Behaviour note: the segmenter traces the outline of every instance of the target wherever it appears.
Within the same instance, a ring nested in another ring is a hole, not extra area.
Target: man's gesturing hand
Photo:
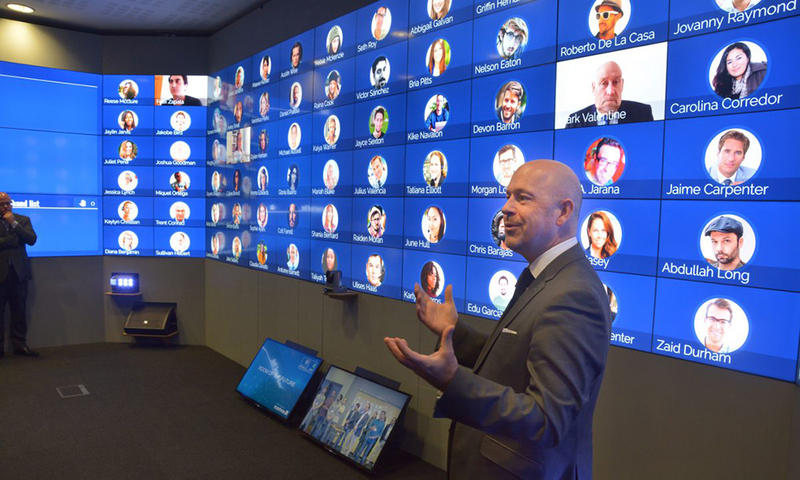
[[[410,349],[405,339],[385,337],[384,341],[391,352],[400,363],[410,369],[437,389],[444,391],[457,372],[458,364],[453,348],[452,338],[455,325],[450,325],[443,330],[439,349],[430,355],[423,355]]]
[[[452,285],[448,285],[445,290],[445,302],[441,304],[434,302],[424,291],[419,284],[415,284],[414,291],[416,299],[416,310],[418,318],[432,331],[441,336],[446,327],[456,324],[458,319],[457,312],[452,295]]]

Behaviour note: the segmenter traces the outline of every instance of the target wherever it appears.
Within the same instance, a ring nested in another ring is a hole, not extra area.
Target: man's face
[[[186,211],[184,207],[177,207],[175,211],[175,220],[178,221],[184,221],[186,217]]]
[[[383,29],[383,25],[387,11],[386,7],[380,7],[377,11],[375,15],[376,19],[375,25],[375,29],[378,33],[382,33]]]
[[[508,279],[505,277],[501,277],[498,281],[500,293],[502,296],[506,296],[508,292]]]
[[[11,212],[13,207],[11,200],[8,194],[4,193],[0,193],[0,216],[4,215],[7,212]]]
[[[744,240],[743,237],[737,238],[737,234],[730,232],[712,231],[710,234],[711,244],[715,258],[722,265],[726,265],[738,262],[741,248]]]
[[[512,121],[519,107],[520,99],[516,92],[512,91],[511,89],[507,89],[504,94],[502,104],[502,119],[504,123],[508,123]]]
[[[499,239],[504,240],[505,238],[505,223],[504,218],[501,217],[499,221],[497,231],[497,235]]]
[[[621,17],[620,13],[609,6],[602,6],[597,10],[598,28],[599,34],[601,38],[606,38],[614,35],[614,29],[616,24]]]
[[[745,157],[744,143],[734,138],[727,138],[718,152],[718,171],[726,177],[732,177],[739,168]]]
[[[168,77],[170,92],[173,98],[177,100],[181,99],[185,96],[186,84],[185,84],[182,76],[178,75],[172,75]]]
[[[724,342],[726,333],[730,327],[732,319],[732,314],[728,309],[722,308],[712,304],[708,308],[706,318],[707,335],[706,342],[711,345],[717,345],[721,346]]]
[[[374,72],[374,76],[375,84],[376,88],[382,88],[386,83],[388,79],[387,77],[388,69],[388,62],[384,60],[377,62]]]
[[[374,116],[373,120],[374,126],[374,135],[377,137],[381,135],[383,126],[384,119],[384,115],[381,111],[377,111]]]
[[[599,68],[594,82],[592,84],[592,89],[595,99],[595,106],[600,113],[605,113],[616,112],[620,107],[624,81],[621,70],[617,64],[613,62],[608,62]]]
[[[181,173],[176,171],[174,175],[176,183],[180,183],[181,181]]]
[[[530,165],[524,165],[515,172],[506,190],[507,201],[502,208],[505,225],[505,240],[508,247],[517,252],[530,261],[535,258],[544,251],[546,246],[551,244],[557,236],[559,227],[556,223],[560,210],[552,198],[553,186],[547,183],[548,174]]]
[[[380,221],[381,217],[380,213],[376,211],[372,215],[370,219],[370,227],[373,231],[378,232],[380,229]]]
[[[436,112],[437,114],[441,114],[443,108],[444,102],[442,95],[437,95],[435,100],[436,104]]]
[[[296,209],[296,205],[294,204],[290,204],[289,209],[288,218],[289,216],[289,226],[293,228],[296,223],[297,217]]]
[[[331,53],[337,53],[339,50],[340,45],[341,41],[340,37],[337,34],[331,41]]]
[[[599,150],[597,154],[597,159],[596,180],[602,185],[604,185],[611,181],[619,166],[622,154],[619,148],[611,145],[603,145]]]
[[[297,68],[299,65],[301,57],[300,48],[299,46],[296,46],[292,48],[291,55],[291,63],[293,68]]]
[[[176,115],[175,119],[175,123],[178,130],[183,130],[185,127],[186,122],[186,118],[184,114],[180,113]]]
[[[377,255],[373,255],[368,258],[366,269],[367,271],[367,278],[370,284],[374,286],[380,285],[381,267],[381,258]]]
[[[371,166],[373,175],[377,181],[381,180],[383,176],[384,170],[382,161],[380,159],[376,159],[371,162]]]
[[[514,151],[513,149],[508,149],[499,156],[498,160],[500,167],[503,179],[507,182],[511,179],[516,169],[516,164],[517,164]]]
[[[300,86],[296,84],[296,85],[293,86],[292,91],[292,104],[296,105],[299,101],[300,91]]]
[[[298,141],[297,139],[298,133],[298,129],[297,125],[293,124],[290,129],[290,140],[291,138],[290,144],[293,148],[297,146]]]
[[[502,40],[501,44],[502,51],[504,56],[508,58],[512,57],[518,48],[521,42],[521,36],[518,36],[516,31],[511,28],[501,27],[501,32]]]

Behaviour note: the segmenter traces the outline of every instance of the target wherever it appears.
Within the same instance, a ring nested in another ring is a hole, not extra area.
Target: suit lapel
[[[560,255],[549,264],[523,293],[514,305],[501,316],[496,327],[484,345],[473,367],[473,371],[477,372],[488,355],[489,352],[501,334],[503,329],[513,322],[520,313],[524,311],[535,296],[539,294],[550,280],[562,269],[568,264],[577,259],[584,257],[584,253],[577,244]]]

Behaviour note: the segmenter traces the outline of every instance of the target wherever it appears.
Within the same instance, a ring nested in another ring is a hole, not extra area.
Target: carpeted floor
[[[32,359],[7,355],[0,359],[0,479],[293,479],[345,479],[370,477],[331,455],[299,434],[249,405],[234,390],[245,368],[204,347],[144,348],[123,344],[94,344],[42,349],[42,358]],[[407,453],[393,450],[377,477],[389,479],[444,479],[445,473]],[[63,399],[57,392],[57,387],[84,384],[90,395]]]

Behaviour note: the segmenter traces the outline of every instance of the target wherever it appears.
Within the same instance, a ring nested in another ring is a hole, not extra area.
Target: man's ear
[[[559,210],[558,215],[556,222],[558,226],[562,226],[568,222],[572,216],[574,211],[575,207],[574,201],[568,198],[560,201],[558,207]]]

